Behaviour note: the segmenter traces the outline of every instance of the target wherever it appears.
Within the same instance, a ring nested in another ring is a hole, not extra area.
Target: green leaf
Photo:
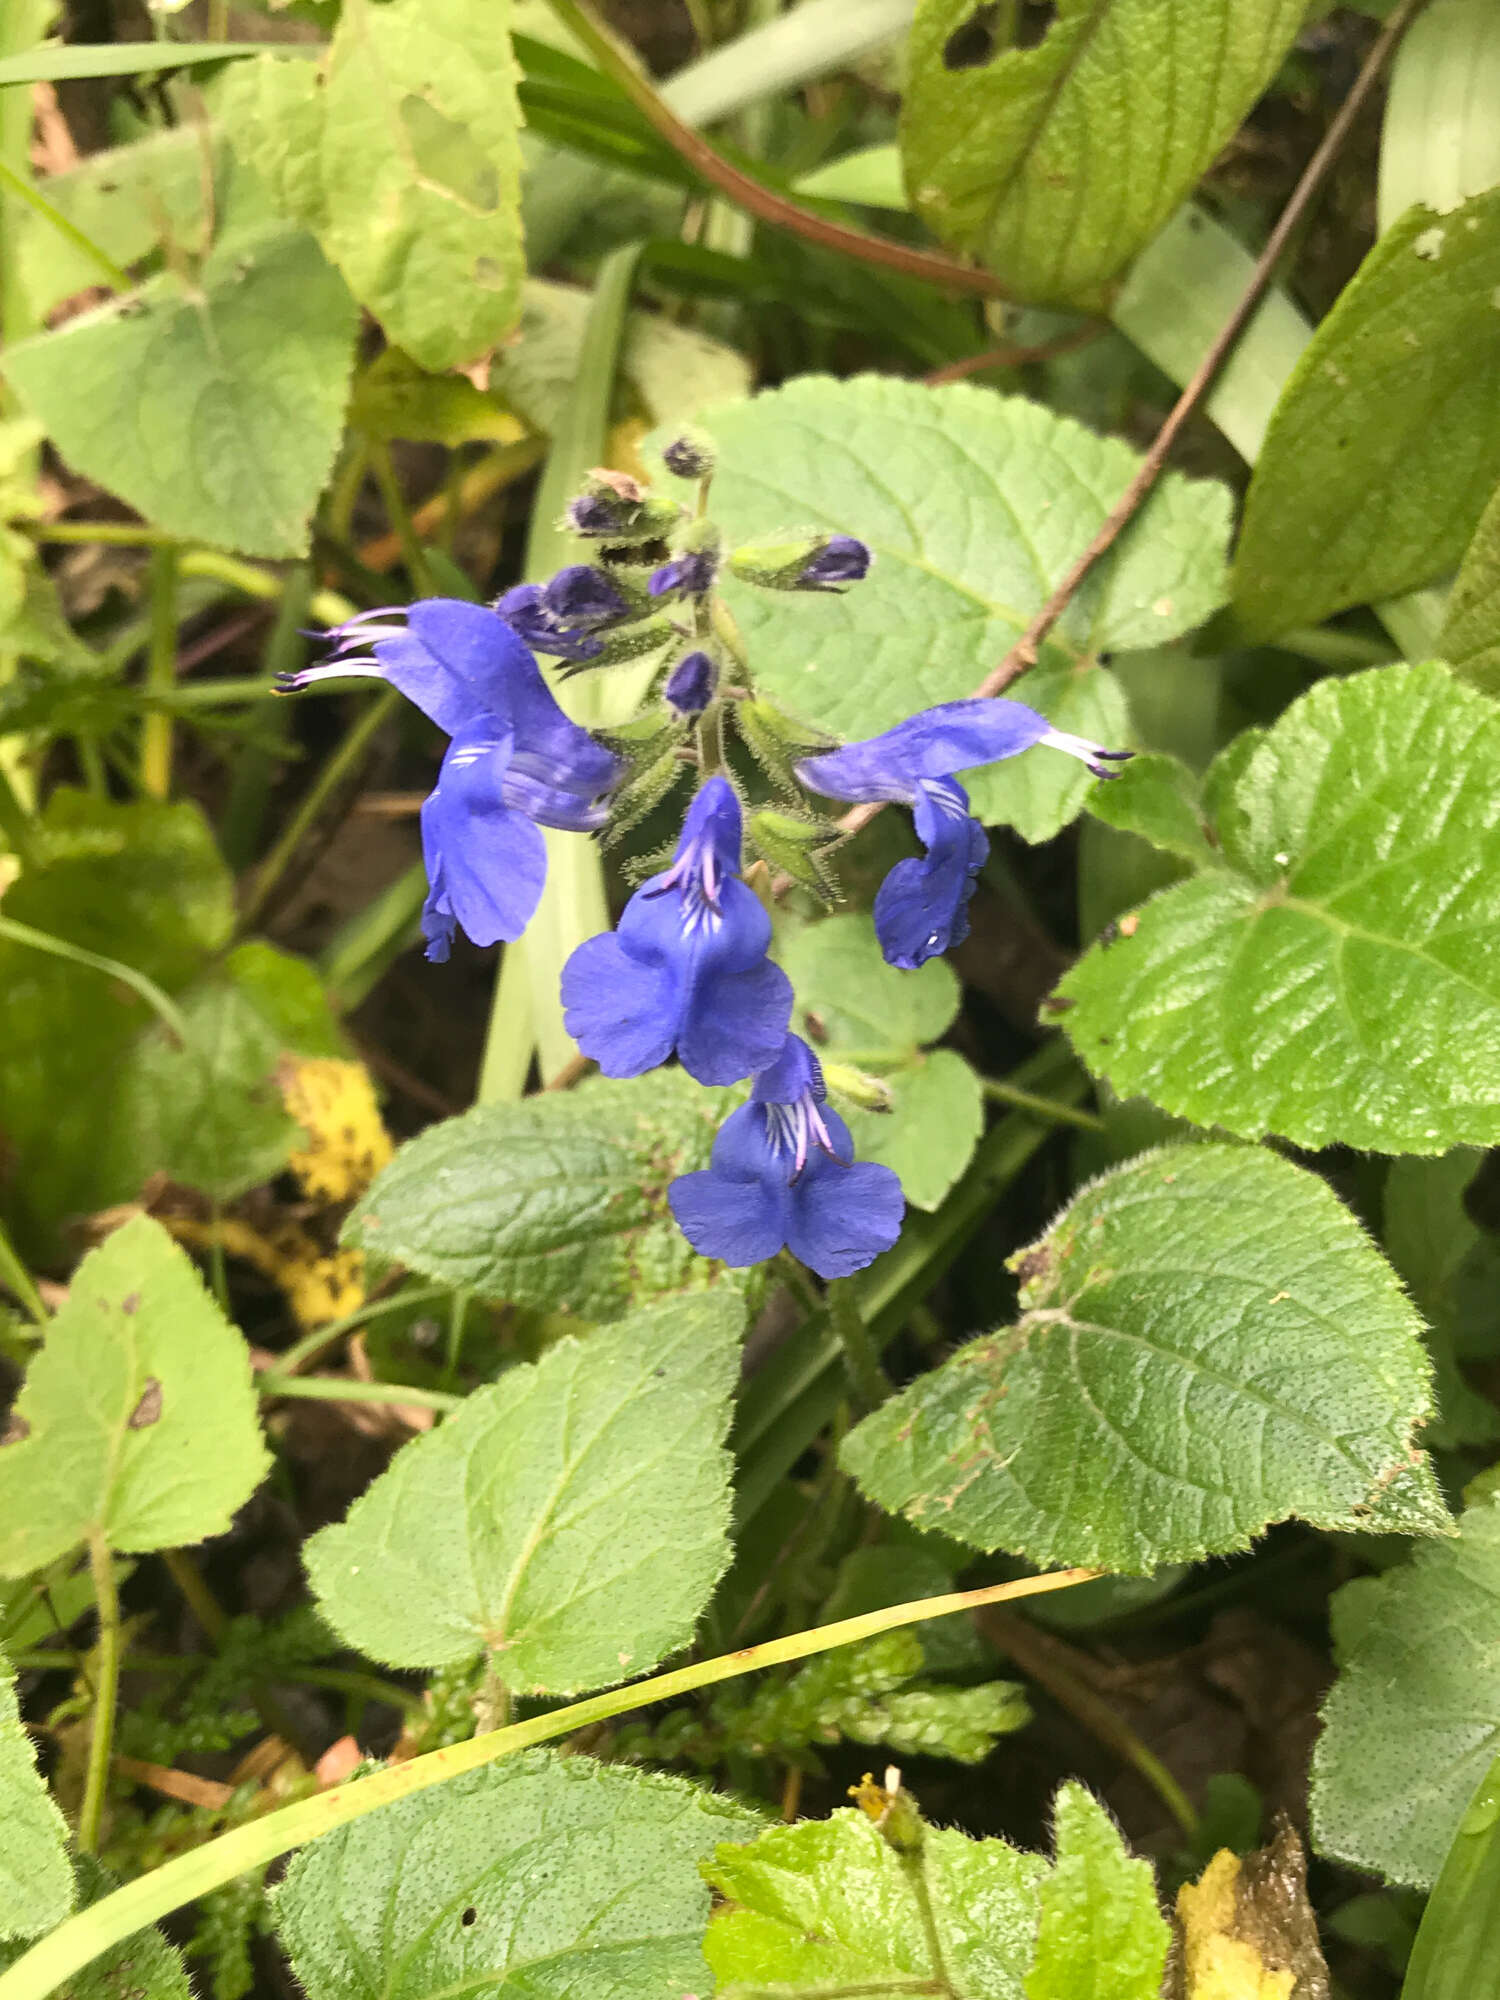
[[[710,1900],[695,1864],[717,1840],[747,1833],[755,1822],[750,1812],[678,1780],[535,1750],[474,1771],[328,1834],[295,1856],[275,1900],[279,1934],[308,2000],[367,2000],[398,1992],[404,2000],[434,2000],[457,1991],[553,2000],[661,2000],[708,1987],[700,1943]]]
[[[1416,201],[1443,214],[1500,182],[1500,126],[1489,110],[1500,91],[1500,18],[1489,0],[1438,0],[1421,10],[1404,35],[1391,68],[1380,148],[1378,210],[1382,234]]]
[[[193,1543],[227,1529],[234,1512],[252,1492],[270,1463],[261,1438],[247,1348],[211,1298],[186,1254],[148,1217],[137,1215],[85,1256],[26,1376],[0,1454],[0,1575],[21,1576],[57,1558],[97,1532],[113,1550],[136,1552]]]
[[[719,1986],[801,1989],[876,1987],[887,1980],[930,1977],[932,1964],[913,1886],[896,1853],[864,1813],[840,1809],[828,1819],[772,1828],[748,1846],[721,1845],[703,1871],[725,1903],[713,1916],[703,1949]],[[973,1840],[954,1830],[928,1828],[922,1857],[954,2000],[1023,2000],[1022,1979],[1036,1936],[1038,1887],[1047,1864],[996,1839]]]
[[[1041,1889],[1041,1918],[1035,1959],[1026,1980],[1026,2000],[1158,2000],[1171,1932],[1158,1907],[1151,1864],[1131,1857],[1110,1814],[1080,1785],[1071,1781],[1060,1788],[1054,1806],[1055,1867]]]
[[[8,1219],[22,1251],[44,1264],[54,1257],[57,1224],[137,1192],[118,1183],[100,1139],[100,1093],[120,1071],[131,1043],[152,1017],[143,1002],[108,977],[0,939],[0,1117],[15,1168],[3,1183]],[[199,808],[189,803],[106,802],[66,788],[53,792],[41,821],[49,866],[24,874],[5,895],[5,915],[77,945],[133,966],[170,991],[187,983],[228,940],[233,924],[233,884]]]
[[[841,596],[764,593],[732,581],[728,589],[763,691],[832,734],[863,739],[935,703],[966,696],[1000,660],[1092,538],[1140,464],[1135,452],[1027,401],[959,384],[941,388],[870,375],[843,382],[811,376],[702,418],[720,446],[713,510],[733,543],[802,525],[855,535],[872,547],[876,560],[868,579]],[[1219,484],[1170,476],[1163,481],[1113,555],[1097,567],[1063,618],[1042,666],[1007,692],[1113,725],[1121,714],[1119,693],[1091,663],[1100,653],[1148,647],[1200,625],[1221,603],[1230,496]],[[967,780],[979,815],[994,824],[1012,815],[1027,833],[1050,834],[1084,803],[1091,782],[1064,753],[1042,748]]]
[[[180,1953],[153,1925],[107,1948],[67,1982],[68,2000],[195,2000]],[[78,1854],[73,1857],[80,1903],[85,1909],[101,1901],[120,1885],[91,1855]],[[6,1970],[22,1954],[23,1946],[0,1944],[0,1971]]]
[[[1215,865],[1218,854],[1207,836],[1197,780],[1185,764],[1170,755],[1151,753],[1137,756],[1122,768],[1117,780],[1094,789],[1088,806],[1094,817],[1117,829],[1140,836],[1156,848],[1204,866]]]
[[[0,88],[16,85],[155,73],[171,69],[196,67],[265,54],[266,42],[201,42],[131,41],[92,45],[45,45],[0,58]],[[288,45],[288,53],[306,55],[317,54],[316,46]]]
[[[875,1503],[986,1550],[1005,1548],[1041,1566],[1079,1563],[1129,1574],[1244,1547],[1269,1524],[1294,1515],[1320,1526],[1441,1532],[1448,1517],[1413,1431],[1429,1411],[1430,1373],[1417,1318],[1392,1271],[1321,1179],[1262,1149],[1198,1143],[1144,1154],[1085,1188],[1044,1238],[1011,1261],[1022,1281],[1017,1325],[969,1345],[857,1426],[840,1458]]]
[[[703,1089],[678,1070],[626,1082],[590,1080],[572,1092],[547,1093],[521,1103],[485,1105],[433,1126],[403,1146],[346,1223],[345,1242],[445,1284],[488,1297],[608,1321],[654,1296],[719,1283],[754,1292],[755,1280],[697,1257],[687,1246],[670,1214],[665,1193],[672,1178],[707,1165],[715,1131],[735,1100],[726,1092]]]
[[[1437,1413],[1424,1438],[1431,1447],[1448,1449],[1487,1444],[1500,1437],[1500,1410],[1468,1382],[1459,1367],[1459,1355],[1478,1334],[1477,1351],[1489,1359],[1500,1335],[1500,1242],[1477,1227],[1465,1212],[1464,1195],[1484,1156],[1471,1149],[1460,1149],[1439,1159],[1401,1158],[1392,1163],[1384,1188],[1384,1238],[1387,1251],[1428,1323],[1427,1341],[1434,1360]]]
[[[3,366],[15,389],[75,470],[121,496],[156,525],[176,534],[262,556],[293,556],[306,552],[310,517],[341,435],[356,328],[353,301],[308,234],[266,218],[264,191],[242,170],[226,177],[221,234],[190,279],[169,271],[148,280],[138,290],[8,350]],[[119,381],[132,382],[131,396],[117,394]]]
[[[15,1691],[15,1678],[4,1655],[0,1652],[0,1941],[36,1936],[55,1927],[72,1909],[74,1898],[73,1873],[67,1850],[68,1828],[37,1771],[32,1744],[21,1719]]]
[[[1342,1589],[1334,1600],[1341,1672],[1322,1710],[1324,1727],[1313,1758],[1311,1808],[1314,1839],[1321,1852],[1392,1880],[1426,1887],[1436,1880],[1472,1796],[1500,1749],[1500,1497],[1493,1497],[1465,1511],[1456,1538],[1416,1549],[1410,1561],[1376,1578],[1362,1578]]]
[[[1500,828],[1491,809],[1491,773],[1500,754],[1500,710],[1432,664],[1392,666],[1318,684],[1265,732],[1248,732],[1231,744],[1207,778],[1204,796],[1223,862],[1147,902],[1132,934],[1087,955],[1059,984],[1066,1030],[1083,1059],[1123,1097],[1141,1094],[1172,1114],[1255,1138],[1272,1131],[1310,1148],[1337,1142],[1389,1152],[1431,1153],[1500,1139]]]
[[[1307,18],[1305,0],[1116,0],[1059,0],[1040,43],[1027,49],[1000,46],[1002,11],[971,0],[922,0],[913,23],[901,136],[912,205],[938,236],[983,260],[1031,303],[1100,307],[1108,284],[1164,224],[1210,165],[1275,74]]]
[[[1470,2000],[1490,1982],[1500,1951],[1500,1762],[1497,1758],[1467,1807],[1426,1907],[1406,1971],[1401,2000]]]
[[[380,1660],[403,1667],[451,1667],[489,1648],[496,1672],[516,1692],[562,1694],[618,1684],[686,1644],[727,1559],[729,1460],[723,1446],[745,1312],[737,1299],[720,1294],[659,1304],[582,1343],[564,1338],[536,1366],[522,1365],[468,1398],[450,1422],[407,1445],[340,1524],[324,1529],[307,1544],[306,1564],[324,1616],[352,1645]]]
[[[156,1170],[223,1203],[272,1178],[304,1140],[303,1129],[284,1109],[276,1074],[283,1057],[341,1055],[347,1052],[317,976],[309,966],[261,942],[244,943],[179,997],[189,1036],[183,1047],[158,1023],[135,1042],[121,1073],[112,1116],[112,1171],[119,1185],[134,1191]]]
[[[909,207],[899,150],[893,144],[876,144],[846,153],[795,179],[792,191],[804,196],[903,211]]]
[[[269,55],[226,78],[221,107],[231,140],[264,175],[285,213],[314,230],[326,252],[396,345],[429,369],[440,371],[470,360],[502,341],[516,321],[524,272],[519,219],[520,158],[514,65],[506,0],[347,0],[319,75]]]
[[[1449,600],[1438,650],[1462,678],[1491,696],[1500,695],[1500,487],[1487,503],[1463,558]]]
[[[877,1075],[890,1087],[891,1109],[881,1114],[840,1103],[861,1158],[881,1161],[899,1175],[908,1200],[927,1210],[935,1209],[966,1168],[984,1121],[980,1083],[963,1057],[944,1049],[926,1055],[922,1047],[944,1033],[959,1011],[960,984],[946,963],[934,959],[915,973],[899,972],[886,964],[868,915],[847,913],[805,927],[788,938],[779,955],[795,989],[798,1026],[828,1063],[847,1063]]]
[[[1500,190],[1442,216],[1419,206],[1408,211],[1373,248],[1296,365],[1274,416],[1249,491],[1234,570],[1234,607],[1248,630],[1268,635],[1425,584],[1459,563],[1500,472]]]

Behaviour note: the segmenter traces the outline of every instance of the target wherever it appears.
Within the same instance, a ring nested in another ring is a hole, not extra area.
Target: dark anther
[[[1000,10],[999,0],[987,0],[964,22],[952,32],[944,46],[942,59],[945,68],[950,72],[986,66],[996,51]]]

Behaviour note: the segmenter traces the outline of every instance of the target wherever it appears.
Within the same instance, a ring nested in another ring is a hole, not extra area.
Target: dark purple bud
[[[547,607],[542,587],[532,584],[522,584],[505,593],[493,606],[496,612],[531,650],[578,662],[591,660],[603,649],[601,641],[585,631],[567,628]]]
[[[663,692],[665,702],[682,717],[698,716],[707,708],[715,693],[718,676],[718,666],[708,653],[700,650],[690,653],[680,660],[671,672]]]
[[[567,625],[588,631],[597,629],[630,615],[632,607],[605,572],[589,564],[576,564],[564,568],[549,581],[542,591],[542,601],[548,614]]]
[[[712,588],[718,570],[718,556],[713,550],[702,549],[685,551],[657,569],[651,577],[649,586],[651,597],[656,598],[674,595],[693,597],[705,596]]]
[[[667,445],[663,452],[663,461],[669,471],[678,477],[687,480],[699,480],[709,477],[715,469],[716,453],[711,439],[704,432],[693,430],[685,433]]]
[[[827,539],[823,547],[808,559],[796,587],[807,590],[830,591],[864,579],[869,570],[871,557],[868,547],[856,538],[845,535],[836,535]]]
[[[583,494],[572,500],[566,510],[568,524],[578,534],[590,537],[613,535],[626,529],[633,509],[628,503],[600,494]]]

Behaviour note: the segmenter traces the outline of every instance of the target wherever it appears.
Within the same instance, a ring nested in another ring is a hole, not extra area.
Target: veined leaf
[[[115,1550],[136,1552],[193,1543],[225,1530],[270,1463],[260,1433],[247,1347],[208,1294],[189,1259],[151,1218],[138,1215],[84,1258],[27,1374],[0,1451],[0,1575],[22,1576],[59,1557],[96,1532]]]
[[[813,1042],[826,1064],[847,1063],[878,1076],[890,1089],[891,1109],[879,1113],[841,1102],[860,1158],[878,1160],[897,1172],[908,1200],[922,1209],[935,1209],[966,1168],[983,1125],[983,1101],[978,1079],[963,1057],[950,1050],[923,1051],[950,1026],[961,1002],[958,981],[947,964],[935,959],[912,974],[887,966],[867,914],[835,914],[792,935],[780,955],[796,992],[796,1027]]]
[[[876,560],[867,579],[841,596],[758,593],[735,582],[728,588],[764,689],[808,720],[849,739],[875,734],[929,705],[965,696],[996,666],[1097,531],[1138,467],[1137,454],[1029,401],[958,384],[939,388],[869,376],[843,382],[811,376],[702,418],[719,445],[714,511],[733,543],[801,524],[856,536],[871,546]],[[1201,624],[1221,603],[1230,496],[1218,483],[1169,476],[1071,605],[1041,666],[1008,690],[1020,701],[1034,700],[1065,727],[1118,734],[1125,707],[1111,676],[1093,663],[1101,653],[1150,647]],[[966,778],[981,818],[1016,823],[1027,837],[1048,838],[1080,810],[1093,782],[1077,763],[1050,749]]]
[[[1395,666],[1319,683],[1268,730],[1237,737],[1208,775],[1204,799],[1222,860],[1146,903],[1131,934],[1090,952],[1059,984],[1067,1033],[1084,1060],[1123,1097],[1141,1094],[1168,1112],[1252,1138],[1273,1131],[1310,1148],[1338,1142],[1389,1152],[1431,1153],[1500,1139],[1500,829],[1493,811],[1493,775],[1500,752],[1500,709],[1435,665]]]
[[[443,371],[496,345],[515,323],[524,273],[519,222],[520,153],[508,0],[347,0],[319,75],[269,55],[228,78],[221,106],[229,136],[268,181],[283,212],[312,228],[356,295],[381,321],[393,343],[431,370]]]
[[[839,1809],[828,1819],[772,1828],[747,1846],[720,1845],[703,1873],[725,1902],[714,1914],[703,1949],[720,1987],[880,1989],[884,1982],[931,1977],[932,1960],[912,1884],[896,1854],[864,1813]],[[1038,1915],[1037,1890],[1047,1864],[996,1839],[973,1840],[955,1830],[928,1828],[923,1861],[954,2000],[1023,2000],[1023,1976],[1034,1945]]]
[[[1071,1781],[1060,1788],[1053,1809],[1056,1861],[1041,1890],[1041,1918],[1035,1958],[1026,1980],[1026,2000],[1158,2000],[1171,1932],[1158,1907],[1152,1870],[1148,1861],[1131,1857],[1110,1814],[1080,1785]]]
[[[1046,1237],[1011,1261],[1022,1281],[1018,1324],[967,1346],[858,1425],[840,1458],[875,1503],[986,1550],[1005,1548],[1043,1566],[1078,1563],[1139,1575],[1161,1564],[1244,1547],[1271,1522],[1295,1515],[1318,1525],[1440,1532],[1448,1520],[1429,1465],[1412,1439],[1430,1404],[1430,1370],[1417,1319],[1392,1271],[1321,1179],[1264,1150],[1202,1143],[1146,1153],[1082,1190]]]
[[[1340,610],[1414,589],[1458,564],[1500,473],[1500,192],[1495,189],[1442,216],[1419,206],[1408,211],[1378,243],[1316,333],[1288,381],[1265,441],[1249,491],[1234,572],[1234,606],[1248,629],[1262,635],[1325,619]]]
[[[407,1445],[339,1524],[320,1531],[307,1545],[308,1570],[325,1618],[354,1646],[393,1665],[433,1667],[465,1663],[488,1647],[497,1673],[516,1692],[560,1694],[612,1685],[648,1669],[688,1640],[728,1557],[728,1458],[723,1445],[745,1311],[737,1298],[718,1293],[657,1305],[579,1343],[569,1338],[470,1397],[450,1422]]]
[[[1461,678],[1492,696],[1500,695],[1500,485],[1484,509],[1464,556],[1448,603],[1439,649]]]
[[[708,1987],[701,1942],[710,1897],[695,1864],[719,1839],[747,1836],[757,1822],[750,1812],[679,1780],[535,1750],[471,1772],[331,1833],[296,1855],[275,1898],[279,1933],[308,2000],[370,2000],[383,1993],[424,2000],[460,1992],[527,1995],[527,2000],[657,2000]]]
[[[612,1319],[655,1296],[720,1282],[754,1291],[753,1274],[729,1273],[691,1253],[672,1219],[665,1192],[673,1177],[706,1166],[717,1126],[734,1102],[729,1093],[700,1088],[678,1070],[624,1082],[590,1080],[572,1092],[541,1095],[522,1103],[487,1105],[433,1126],[402,1148],[346,1223],[346,1242],[456,1288],[597,1320]]]
[[[1009,14],[977,0],[922,0],[913,25],[901,137],[912,204],[937,235],[980,258],[1030,303],[1100,306],[1107,286],[1182,202],[1268,84],[1306,20],[1304,0],[1059,0],[1036,47],[1002,47],[1000,22]]]
[[[1500,183],[1500,124],[1491,113],[1500,85],[1500,16],[1488,0],[1430,0],[1404,34],[1391,69],[1380,149],[1378,209],[1382,234],[1414,203],[1420,202],[1442,214]]]
[[[1323,1708],[1323,1730],[1313,1758],[1312,1826],[1319,1850],[1390,1880],[1427,1886],[1437,1878],[1473,1794],[1500,1750],[1500,1500],[1493,1496],[1464,1512],[1456,1538],[1418,1549],[1407,1564],[1346,1586],[1335,1599],[1335,1633],[1342,1670]]]
[[[74,1898],[73,1873],[67,1850],[68,1828],[36,1768],[33,1747],[21,1720],[15,1692],[15,1678],[4,1655],[0,1653],[0,1942],[38,1935],[55,1927],[71,1910]]]

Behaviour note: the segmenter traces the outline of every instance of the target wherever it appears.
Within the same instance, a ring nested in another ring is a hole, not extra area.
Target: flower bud
[[[692,426],[666,446],[662,454],[664,464],[674,476],[687,480],[700,480],[710,477],[715,469],[717,454],[713,440],[702,430]]]
[[[649,540],[668,533],[679,524],[684,511],[676,502],[652,495],[631,476],[606,470],[591,472],[582,492],[569,501],[561,525],[584,538],[630,543]]]
[[[588,564],[573,564],[562,569],[543,587],[542,600],[546,610],[554,618],[575,629],[595,630],[629,616],[633,606],[603,570]]]
[[[711,523],[698,521],[688,530],[679,553],[652,574],[649,586],[651,597],[680,596],[695,598],[706,596],[714,584],[722,558],[722,539]]]
[[[807,530],[777,540],[745,545],[730,556],[730,567],[736,576],[766,588],[836,593],[867,575],[872,556],[866,545],[851,536]]]
[[[877,1784],[867,1772],[860,1784],[849,1789],[849,1795],[873,1823],[891,1848],[902,1858],[913,1858],[920,1854],[925,1843],[926,1828],[915,1800],[902,1784],[900,1769],[890,1765],[885,1771],[883,1783]]]
[[[706,710],[716,691],[718,679],[718,665],[708,652],[696,650],[687,654],[674,666],[663,691],[663,699],[681,717],[694,717]]]
[[[860,1109],[881,1114],[892,1112],[893,1096],[888,1083],[850,1065],[825,1060],[822,1066],[825,1083],[830,1091],[838,1093]]]

